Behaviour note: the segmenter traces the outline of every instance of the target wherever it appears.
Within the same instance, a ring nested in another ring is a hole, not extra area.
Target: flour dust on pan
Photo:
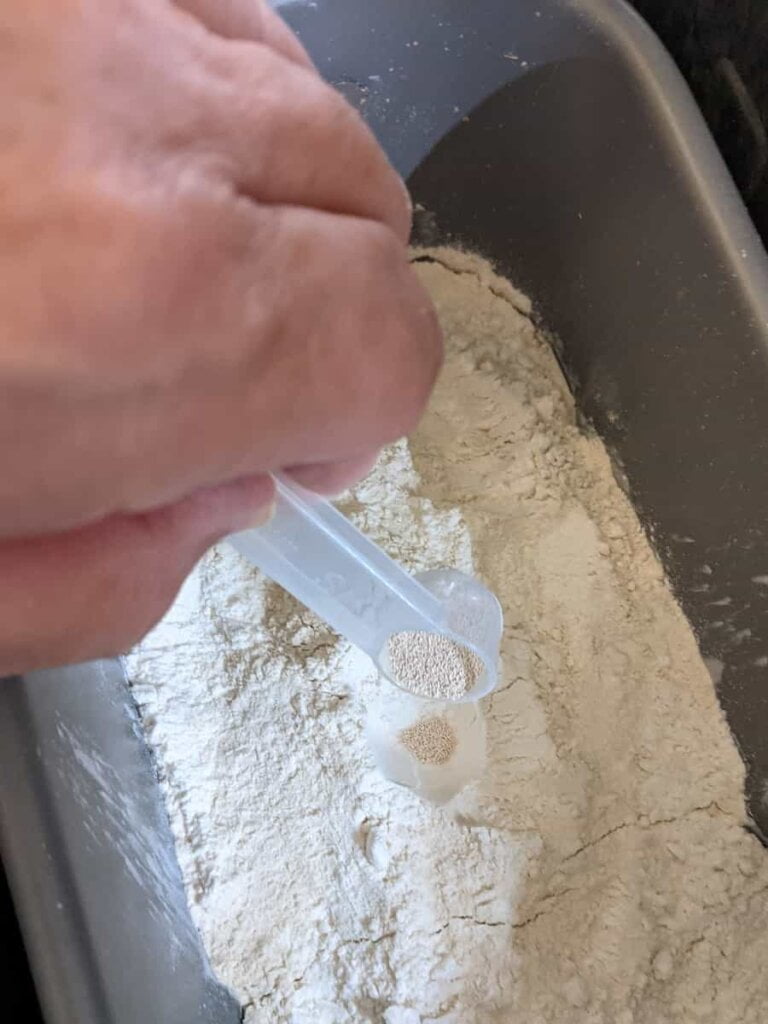
[[[425,701],[398,691],[393,707],[368,714],[387,694],[370,663],[224,546],[207,555],[164,621],[129,657],[129,670],[161,777],[192,912],[216,971],[242,998],[247,1022],[262,1024],[534,1024],[758,1024],[768,997],[768,866],[764,849],[744,829],[743,770],[692,635],[600,443],[577,428],[574,406],[553,355],[531,320],[529,302],[478,258],[446,249],[418,252],[417,270],[436,301],[447,342],[447,360],[428,413],[414,437],[387,450],[373,473],[345,499],[344,512],[414,573],[448,565],[479,577],[500,599],[505,615],[501,684],[481,705]],[[415,764],[445,780],[463,750],[472,764],[457,793],[419,792],[390,780]],[[373,731],[406,757],[378,771]]]

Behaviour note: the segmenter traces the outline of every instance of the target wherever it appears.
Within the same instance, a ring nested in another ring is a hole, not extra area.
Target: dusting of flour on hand
[[[413,572],[447,565],[478,574],[500,599],[505,615],[500,688],[483,702],[489,747],[486,774],[443,808],[383,780],[373,767],[362,736],[366,709],[380,691],[371,664],[270,582],[261,579],[226,544],[207,555],[163,622],[128,658],[129,673],[158,766],[192,910],[216,971],[241,995],[250,1024],[688,1024],[758,1024],[768,997],[768,857],[743,826],[743,770],[690,631],[599,443],[576,429],[573,404],[551,351],[530,322],[528,302],[478,258],[448,250],[419,252],[418,272],[435,299],[447,340],[447,361],[428,414],[410,443],[392,446],[343,507],[358,525]]]

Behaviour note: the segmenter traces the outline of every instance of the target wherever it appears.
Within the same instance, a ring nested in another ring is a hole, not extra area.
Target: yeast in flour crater
[[[441,715],[426,715],[398,733],[398,739],[414,758],[422,764],[438,766],[448,764],[457,747],[457,737],[450,723]]]

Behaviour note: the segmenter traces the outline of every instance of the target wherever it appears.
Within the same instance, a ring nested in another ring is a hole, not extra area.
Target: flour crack
[[[710,803],[692,808],[682,814],[670,817],[654,819],[646,821],[636,820],[620,823],[593,839],[583,844],[571,853],[564,857],[561,864],[565,864],[579,856],[586,851],[599,845],[617,833],[631,829],[638,829],[642,830],[651,829],[662,825],[675,824],[686,820],[698,813],[705,813],[709,814],[716,813],[722,814],[724,813],[715,800]]]

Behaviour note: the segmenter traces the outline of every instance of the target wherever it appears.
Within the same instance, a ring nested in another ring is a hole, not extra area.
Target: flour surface
[[[551,351],[529,320],[529,302],[480,260],[452,250],[419,252],[418,269],[437,305],[448,343],[447,362],[425,422],[409,443],[394,445],[344,504],[346,513],[412,571],[447,565],[478,574],[499,597],[505,612],[502,684],[483,704],[488,744],[486,774],[447,805],[436,807],[379,776],[366,749],[363,724],[379,687],[370,664],[272,584],[258,577],[226,544],[204,558],[164,621],[128,658],[129,673],[162,781],[191,907],[216,971],[241,995],[249,1024],[749,1024],[764,1020],[768,991],[768,855],[743,826],[743,769],[714,697],[711,678],[600,443],[576,428],[573,404]]]

